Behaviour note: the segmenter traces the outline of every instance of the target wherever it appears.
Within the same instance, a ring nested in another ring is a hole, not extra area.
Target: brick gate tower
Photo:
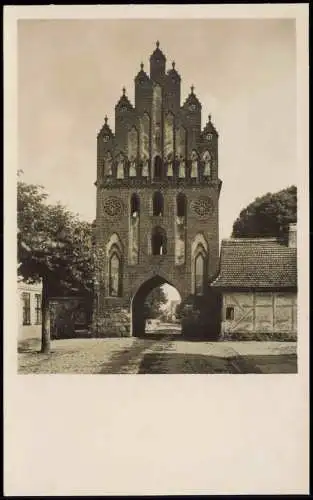
[[[166,71],[166,59],[157,42],[156,48],[150,57],[150,74],[145,73],[143,63],[135,79],[135,104],[130,103],[124,88],[121,96],[115,107],[115,133],[110,127],[106,118],[97,138],[97,208],[95,229],[96,289],[93,326],[95,334],[101,336],[122,336],[139,335],[144,332],[143,306],[146,296],[154,287],[167,283],[175,287],[185,302],[197,308],[199,328],[207,329],[212,322],[210,282],[217,275],[219,254],[218,211],[221,183],[218,176],[218,134],[209,117],[205,126],[201,129],[201,104],[194,92],[194,86],[185,101],[181,106],[181,79],[173,61],[171,70]]]

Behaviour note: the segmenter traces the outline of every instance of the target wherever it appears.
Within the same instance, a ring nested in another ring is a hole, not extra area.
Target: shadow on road
[[[141,374],[193,374],[232,373],[237,373],[236,369],[225,359],[213,356],[201,355],[195,355],[171,353],[150,353],[145,355],[140,365],[138,373]]]
[[[297,373],[297,355],[271,355],[264,356],[260,355],[252,356],[244,356],[228,358],[196,354],[160,353],[147,353],[141,362],[138,373],[143,374],[215,374],[219,373],[226,374],[286,373]]]

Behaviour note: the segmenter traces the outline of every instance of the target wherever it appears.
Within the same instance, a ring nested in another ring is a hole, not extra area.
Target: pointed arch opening
[[[118,297],[122,295],[122,269],[121,257],[117,247],[113,247],[110,255],[109,262],[109,297]]]
[[[106,245],[107,263],[106,271],[107,281],[107,295],[110,297],[118,297],[122,296],[123,290],[123,247],[119,237],[117,233],[113,233],[110,238],[108,244]]]
[[[204,295],[205,291],[207,288],[209,276],[208,277],[209,263],[209,251],[208,244],[205,237],[202,233],[198,233],[194,239],[191,246],[191,260],[192,282],[192,294],[197,295]]]
[[[181,335],[182,332],[181,327],[180,306],[182,302],[182,297],[179,291],[176,287],[161,276],[156,275],[142,283],[137,290],[133,297],[131,305],[131,328],[133,336],[142,336],[154,338],[168,333]]]
[[[204,291],[204,287],[205,265],[205,259],[204,252],[199,249],[197,254],[195,258],[195,272],[194,270],[195,276],[195,295],[203,295]]]
[[[166,232],[163,228],[159,227],[155,227],[152,231],[151,238],[151,245],[152,255],[166,255],[167,253],[167,241]]]
[[[162,193],[158,191],[153,194],[153,215],[156,216],[163,216],[164,214],[164,198]]]

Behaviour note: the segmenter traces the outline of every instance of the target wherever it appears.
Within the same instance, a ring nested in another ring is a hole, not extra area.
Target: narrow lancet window
[[[204,258],[202,254],[200,254],[202,253],[198,254],[195,260],[195,294],[198,295],[203,295],[204,289]]]
[[[163,216],[164,212],[164,199],[162,193],[158,192],[155,192],[153,196],[153,215],[156,216]]]
[[[178,217],[186,217],[186,197],[183,193],[179,193],[177,196],[176,202],[177,214]]]
[[[113,253],[111,257],[110,256],[109,283],[109,295],[112,297],[116,297],[120,296],[121,292],[121,268],[120,259],[117,253]]]
[[[152,251],[152,255],[166,255],[167,251],[166,244],[167,244],[166,235],[165,231],[163,229],[159,228],[154,228],[152,232],[151,245]]]
[[[138,195],[134,193],[131,198],[130,207],[130,211],[131,217],[135,218],[139,216],[140,210],[140,200]]]

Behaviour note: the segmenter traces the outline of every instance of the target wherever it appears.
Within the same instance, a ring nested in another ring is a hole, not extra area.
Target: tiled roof
[[[243,238],[241,239],[233,239],[223,240],[221,246],[220,269],[219,275],[212,285],[216,287],[233,288],[282,288],[297,287],[297,253],[296,248],[291,248],[275,239],[260,239],[262,238],[248,239]]]

